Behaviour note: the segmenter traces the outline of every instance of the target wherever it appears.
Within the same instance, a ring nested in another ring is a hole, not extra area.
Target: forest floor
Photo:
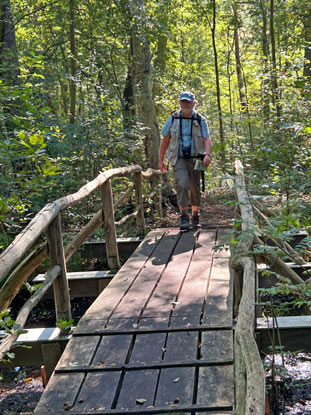
[[[272,399],[275,403],[275,407],[270,410],[267,414],[284,415],[311,415],[311,354],[300,354],[294,355],[292,354],[275,356],[275,367],[280,373],[276,378],[274,385],[275,395]],[[31,415],[44,389],[39,367],[33,368],[19,368],[7,369],[0,371],[0,375],[4,378],[0,381],[0,415]],[[202,227],[231,226],[231,220],[234,214],[232,205],[224,200],[221,196],[214,195],[202,200],[201,217],[201,221]],[[167,227],[179,227],[179,216],[176,204],[171,202],[166,208],[165,219],[160,226]],[[84,311],[83,307],[79,307],[79,300],[76,305],[76,318],[81,317]],[[271,390],[271,373],[267,368],[266,372],[267,380],[267,390]],[[268,356],[265,361],[266,366],[270,366],[271,356]]]

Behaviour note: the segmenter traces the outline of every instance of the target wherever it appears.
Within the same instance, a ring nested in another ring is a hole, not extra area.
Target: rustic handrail
[[[249,200],[244,179],[244,170],[242,164],[237,160],[235,164],[236,170],[236,192],[242,219],[242,229],[249,237],[247,240],[241,241],[235,251],[235,255],[231,263],[235,272],[236,279],[238,279],[238,274],[242,272],[242,293],[238,307],[237,323],[234,337],[236,392],[236,415],[242,415],[252,414],[255,415],[264,415],[265,411],[265,379],[263,366],[255,339],[254,334],[256,277],[255,272],[255,263],[251,251],[253,243],[254,227],[254,220],[252,206]]]
[[[25,281],[26,281],[32,273],[47,257],[47,243],[45,242],[38,247],[24,259],[7,279],[4,285],[0,291],[0,308],[5,309],[9,307],[12,301]],[[92,235],[95,230],[103,224],[103,211],[101,207],[96,213],[72,240],[66,247],[64,251],[65,261],[68,262],[71,257],[81,246],[86,239]],[[132,184],[114,203],[114,209],[122,205],[135,188],[135,184]],[[142,177],[147,180],[155,174],[156,175],[162,177],[162,173],[156,170],[149,169],[145,172],[142,172]],[[123,218],[118,222],[115,223],[116,226],[124,223],[128,219],[137,215],[142,206],[138,205],[135,212]],[[158,204],[162,203],[161,192],[161,187],[159,187],[158,196]],[[161,209],[158,206],[158,211]]]
[[[9,271],[16,265],[19,260],[35,242],[38,238],[47,228],[60,211],[70,206],[74,206],[81,200],[88,196],[95,190],[104,184],[108,180],[117,176],[126,176],[136,172],[139,172],[143,169],[138,165],[127,167],[107,170],[99,175],[92,181],[83,186],[75,193],[66,196],[46,205],[35,217],[0,256],[0,261],[1,265],[0,272],[0,282],[4,279]]]
[[[15,324],[18,328],[12,330],[12,334],[8,335],[0,344],[0,360],[4,357],[5,353],[9,351],[13,343],[17,338],[21,329],[23,328],[31,311],[39,302],[54,282],[61,272],[61,267],[57,265],[48,271],[45,277],[45,281],[31,297],[23,306],[19,312],[17,317],[15,321]]]
[[[0,255],[0,281],[4,279],[10,270],[15,266],[19,259],[36,241],[41,234],[48,230],[49,253],[52,266],[58,264],[61,268],[60,275],[54,283],[54,289],[56,312],[57,318],[69,320],[71,316],[70,301],[66,271],[66,263],[73,254],[96,229],[103,224],[105,228],[107,257],[110,268],[118,268],[119,264],[115,225],[120,224],[130,217],[137,216],[137,225],[144,233],[144,217],[141,184],[141,178],[148,179],[155,175],[162,177],[162,172],[150,169],[143,173],[140,166],[136,165],[117,169],[112,169],[102,173],[93,180],[82,187],[75,193],[64,197],[46,205],[29,224],[15,239],[11,245]],[[80,232],[74,238],[64,250],[62,243],[60,211],[79,202],[99,187],[102,192],[103,208],[99,210]],[[0,291],[0,309],[6,309],[29,276],[47,257],[47,244],[45,243],[26,257],[9,277]],[[128,176],[134,174],[134,184],[123,193],[115,203],[112,198],[110,179],[117,176]],[[136,211],[117,223],[114,222],[114,211],[116,207],[122,204],[133,190],[135,189]],[[105,187],[110,191],[105,195]],[[159,201],[161,204],[161,198],[159,194]]]

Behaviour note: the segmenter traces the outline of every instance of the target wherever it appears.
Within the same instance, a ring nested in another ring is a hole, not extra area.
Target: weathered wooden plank
[[[217,409],[209,407],[205,405],[179,405],[178,409],[174,403],[173,405],[161,407],[155,407],[151,406],[147,407],[141,406],[137,406],[131,409],[127,409],[126,412],[122,409],[102,409],[94,411],[94,409],[81,411],[71,411],[70,413],[74,415],[124,415],[125,413],[128,415],[144,415],[169,414],[176,415],[176,413],[183,414],[187,413],[187,414],[196,412],[198,414],[204,413],[201,411],[208,411],[207,414],[215,414],[220,415],[233,414],[231,405]],[[53,415],[64,415],[64,411],[53,411]],[[52,415],[47,411],[42,411],[41,415]]]
[[[214,257],[213,262],[213,264],[211,272],[211,280],[220,280],[225,281],[225,280],[229,281],[230,280],[230,276],[229,263],[228,258],[218,257]]]
[[[232,233],[232,229],[228,228],[218,228],[217,233],[217,238],[215,246],[223,244],[222,245],[219,249],[215,249],[215,257],[219,257],[228,258],[230,257],[230,251],[229,246],[231,238]]]
[[[233,414],[232,409],[232,405],[216,409],[215,408],[211,408],[205,405],[179,405],[178,409],[174,403],[173,405],[161,407],[156,407],[151,406],[147,407],[141,406],[137,406],[131,409],[127,409],[126,412],[127,415],[144,415],[169,414],[176,415],[176,413],[183,414],[198,411],[195,413],[199,414],[204,413],[201,411],[208,411],[207,414],[215,414],[220,415]],[[94,409],[89,410],[79,411],[71,411],[70,413],[74,415],[124,415],[125,413],[124,409],[102,409],[94,411]],[[64,415],[64,411],[53,411],[53,415]],[[52,415],[47,411],[42,411],[41,415]]]
[[[233,412],[229,410],[230,411],[225,411],[221,410],[222,411],[203,412],[205,411],[199,412],[195,412],[195,415],[233,415]]]
[[[90,324],[97,319],[103,320],[105,317],[109,317],[116,306],[133,283],[141,271],[148,259],[152,254],[165,232],[163,231],[153,231],[148,234],[144,240],[139,246],[134,253],[118,272],[107,287],[89,308],[87,314],[83,316],[78,325],[77,330],[79,330],[80,324],[86,320],[90,320]]]
[[[199,369],[199,373],[197,397],[196,404],[207,405],[211,407],[215,407],[234,406],[234,382],[233,365],[229,365],[227,366],[221,366],[203,367]]]
[[[159,329],[165,329],[168,327],[169,323],[169,317],[158,316],[153,318],[151,317],[142,318],[139,323],[139,328],[144,330],[149,329],[154,329],[152,330]]]
[[[115,274],[110,271],[93,271],[91,272],[81,272],[67,273],[67,277],[69,285],[69,292],[71,298],[85,297],[97,297],[102,291],[110,282]],[[43,274],[39,274],[32,282],[33,284],[37,284],[41,283],[45,281]],[[53,290],[49,289],[43,299],[47,299],[54,298]]]
[[[48,239],[48,248],[50,260],[50,267],[52,268],[58,264],[61,268],[61,273],[58,278],[54,281],[53,285],[55,302],[56,320],[61,319],[67,321],[71,319],[71,309],[69,291],[68,282],[66,274],[66,263],[64,255],[63,241],[62,237],[61,222],[60,214],[58,214],[48,227],[47,235]]]
[[[47,380],[49,380],[62,354],[61,345],[58,343],[43,343],[41,346],[43,362],[45,367],[46,374]]]
[[[79,321],[78,325],[73,332],[73,335],[79,335],[79,333],[86,333],[84,332],[90,333],[94,333],[105,330],[108,320],[108,318],[100,319],[101,318],[95,319],[89,319],[89,317],[87,313],[86,313],[83,318]]]
[[[132,339],[131,335],[119,335],[114,336],[103,336],[92,362],[93,365],[104,364],[121,364],[125,363],[128,354]]]
[[[57,366],[60,367],[67,366],[71,364],[87,365],[91,363],[93,355],[100,340],[100,336],[94,336],[90,337],[82,337],[80,338],[72,337],[68,343]]]
[[[201,318],[200,313],[197,313],[193,315],[179,316],[175,316],[171,317],[170,322],[170,328],[176,329],[180,328],[184,328],[199,327]]]
[[[162,357],[164,353],[165,349],[166,333],[153,333],[149,334],[143,334],[137,335],[132,353],[130,359],[130,363],[136,363],[145,364],[156,363],[162,361]]]
[[[233,295],[232,282],[226,280],[224,281],[216,279],[218,280],[211,280],[209,285],[208,292],[202,323],[214,327],[232,327],[232,311]]]
[[[195,245],[195,249],[187,274],[176,304],[174,305],[173,316],[183,316],[199,314],[200,315],[203,306],[208,283],[211,271],[212,260],[214,252],[212,249],[215,243],[216,231],[201,230],[198,240]]]
[[[88,410],[102,410],[107,408],[110,409],[113,403],[117,389],[120,377],[121,372],[105,372],[103,373],[91,373],[87,374],[85,381],[79,394],[77,400],[76,404],[74,409],[83,411]]]
[[[128,292],[125,294],[120,303],[113,312],[113,318],[119,318],[131,316],[132,317],[139,317],[145,305],[169,260],[180,235],[180,231],[171,231],[162,239],[155,249],[152,255],[146,263],[142,270],[139,274],[137,278],[133,283]]]
[[[134,175],[135,196],[136,207],[138,210],[138,215],[137,213],[136,220],[137,226],[143,233],[144,235],[145,231],[144,210],[143,202],[142,187],[142,176],[141,172],[136,172]]]
[[[206,360],[212,359],[215,361],[221,361],[230,359],[233,360],[233,335],[231,330],[227,330],[225,331],[218,331],[202,332],[202,336],[200,348],[200,353],[201,359]]]
[[[179,405],[188,405],[192,404],[193,400],[194,386],[195,368],[167,368],[161,370],[158,388],[155,403],[156,406],[162,406],[175,404],[177,408]]]
[[[229,360],[215,361],[213,359],[207,360],[198,359],[193,360],[189,360],[166,362],[162,361],[157,363],[152,363],[146,364],[142,362],[138,363],[117,364],[113,363],[104,365],[106,364],[100,362],[96,365],[84,366],[74,366],[62,367],[55,369],[55,373],[77,373],[81,372],[88,373],[97,373],[111,371],[133,371],[148,370],[174,368],[194,368],[214,366],[232,365],[232,359]]]
[[[67,277],[68,281],[73,280],[84,280],[95,279],[110,278],[114,277],[115,273],[109,270],[104,270],[106,271],[87,271],[73,272],[69,272],[67,273]],[[35,283],[40,283],[45,281],[45,279],[44,274],[39,274],[31,281]]]
[[[143,313],[143,316],[170,315],[170,314],[178,296],[179,291],[186,274],[193,254],[193,250],[196,239],[195,232],[191,231],[191,232],[182,233],[177,245],[175,248],[170,261],[167,266],[161,279],[155,289]]]
[[[166,343],[165,351],[164,360],[170,362],[188,360],[193,360],[197,358],[198,344],[198,332],[173,332],[168,334],[167,345]]]
[[[84,377],[84,373],[71,373],[67,374],[61,374],[53,375],[50,380],[33,414],[40,415],[43,413],[54,413],[54,411],[64,412],[65,408],[73,405],[75,399],[79,389],[83,381]]]
[[[257,318],[256,336],[258,343],[260,352],[267,354],[271,353],[271,336],[273,336],[273,330],[277,330],[278,334],[274,336],[275,338],[275,345],[285,347],[285,350],[292,351],[302,350],[306,353],[311,353],[311,347],[310,341],[311,331],[311,316],[286,316],[282,317],[278,317],[274,320],[271,318]]]
[[[134,371],[126,372],[119,397],[117,403],[117,408],[122,409],[126,409],[141,408],[142,406],[145,408],[153,404],[158,377],[159,370],[141,370],[139,371]]]
[[[109,330],[132,330],[138,327],[137,320],[138,322],[137,318],[126,318],[122,319],[110,319],[107,324],[106,329]]]
[[[106,244],[105,240],[91,240],[84,243],[80,250],[82,258],[106,258],[106,250],[105,246]],[[138,237],[132,237],[130,238],[117,238],[118,251],[120,256],[128,257],[133,254],[135,250],[139,245],[142,241],[142,238]]]
[[[120,266],[119,255],[118,251],[116,229],[115,227],[113,199],[112,192],[111,181],[107,180],[101,187],[101,192],[103,212],[103,225],[105,234],[106,244],[106,251],[107,255],[108,267],[113,270],[117,270]]]

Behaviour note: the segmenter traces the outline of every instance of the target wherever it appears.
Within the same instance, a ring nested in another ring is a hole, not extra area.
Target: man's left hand
[[[211,156],[207,154],[204,156],[203,163],[204,167],[210,166],[209,165],[211,162]]]

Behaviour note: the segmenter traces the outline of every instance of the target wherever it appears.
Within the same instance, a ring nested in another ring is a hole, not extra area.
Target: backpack
[[[193,121],[197,120],[201,128],[201,121],[202,117],[199,113],[195,111],[194,116],[189,117],[185,117],[181,116],[179,111],[175,110],[175,111],[172,112],[171,115],[173,119],[172,124],[173,125],[175,119],[180,119],[178,120],[187,119],[191,119],[191,138],[192,136],[192,127]],[[189,158],[191,157],[190,152],[191,154],[191,148],[187,146],[188,147],[184,147],[183,145],[182,150],[184,158]],[[182,131],[181,122],[180,125],[180,135],[182,144],[183,144],[182,137]]]
[[[186,117],[180,116],[180,112],[178,110],[176,110],[172,112],[171,115],[173,119],[172,125],[173,124],[175,119],[189,119],[196,120],[198,121],[200,126],[201,126],[201,122],[202,116],[199,112],[195,111],[195,116],[193,117]],[[177,113],[179,112],[179,114]]]

